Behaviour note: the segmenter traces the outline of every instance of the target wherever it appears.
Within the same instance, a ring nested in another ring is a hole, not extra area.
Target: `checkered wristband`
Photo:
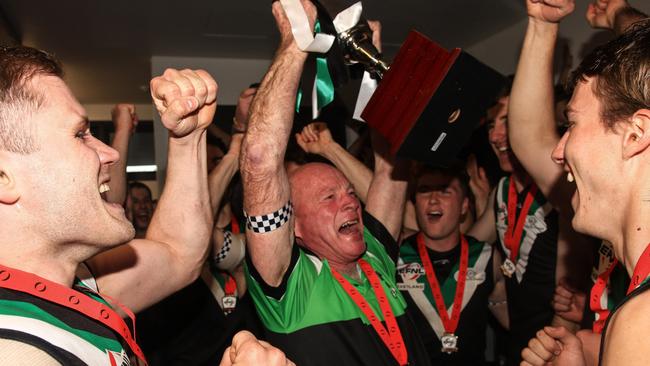
[[[245,211],[244,213],[247,223],[247,228],[256,233],[264,233],[273,231],[279,228],[288,221],[292,214],[293,208],[291,201],[288,201],[285,205],[273,213],[257,216],[248,216]]]
[[[215,265],[218,264],[224,260],[227,256],[229,251],[230,251],[232,244],[232,235],[230,231],[224,231],[224,242],[222,247],[220,251],[214,256],[213,260]]]

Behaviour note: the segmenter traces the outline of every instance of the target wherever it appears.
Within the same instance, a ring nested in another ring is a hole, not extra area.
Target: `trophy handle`
[[[360,21],[357,25],[345,31],[338,34],[339,41],[345,51],[345,64],[349,64],[361,63],[366,69],[370,73],[377,78],[381,80],[385,72],[387,72],[390,66],[381,59],[381,54],[372,43],[371,36],[372,33],[366,21]]]

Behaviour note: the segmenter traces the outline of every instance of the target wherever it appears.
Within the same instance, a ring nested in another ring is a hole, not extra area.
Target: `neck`
[[[52,253],[40,254],[36,251],[23,252],[19,253],[14,251],[10,253],[4,252],[0,253],[0,264],[11,268],[16,269],[36,275],[67,287],[71,287],[73,283],[75,275],[79,262],[66,257],[62,255],[57,255]]]
[[[458,227],[453,233],[444,238],[438,239],[434,239],[429,237],[422,231],[422,238],[423,236],[425,246],[430,249],[439,252],[444,252],[449,251],[455,248],[459,244],[460,240],[460,232]]]
[[[529,184],[530,180],[530,178],[528,174],[521,166],[513,164],[513,168],[512,177],[514,177],[515,186],[517,191],[517,192],[521,192],[524,188],[525,186]]]
[[[356,261],[354,262],[344,264],[330,261],[329,263],[331,268],[335,269],[336,271],[353,279],[359,281],[361,280],[358,269],[357,270],[357,265]]]
[[[618,240],[612,242],[615,248],[618,247],[625,265],[627,271],[631,276],[638,261],[643,252],[650,243],[650,226],[647,219],[650,215],[650,189],[645,193],[641,192],[631,195],[632,199],[627,205],[628,209],[623,221],[623,230],[622,234]]]

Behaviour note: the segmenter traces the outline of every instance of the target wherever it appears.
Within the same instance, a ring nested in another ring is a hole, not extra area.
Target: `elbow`
[[[276,173],[283,162],[283,154],[277,150],[277,147],[271,144],[259,143],[253,144],[246,140],[242,149],[240,159],[240,171],[244,177],[254,175],[267,175],[271,173]]]

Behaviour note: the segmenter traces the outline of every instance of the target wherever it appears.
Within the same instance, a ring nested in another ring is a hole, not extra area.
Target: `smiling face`
[[[509,173],[513,171],[513,167],[516,161],[516,158],[512,152],[509,145],[507,125],[508,113],[508,107],[509,97],[506,96],[499,99],[498,104],[496,105],[488,111],[488,136],[490,144],[494,152],[498,159],[500,167],[502,170]]]
[[[417,180],[415,199],[416,218],[421,231],[428,239],[437,241],[452,240],[456,243],[460,229],[460,224],[469,207],[469,202],[463,190],[459,179],[441,171],[430,170],[423,173]]]
[[[133,228],[126,218],[120,205],[107,203],[100,194],[108,190],[109,173],[108,166],[119,159],[118,152],[91,136],[84,110],[61,79],[54,76],[37,75],[26,85],[44,96],[43,105],[31,114],[31,118],[26,122],[34,132],[39,148],[30,154],[17,156],[20,166],[15,175],[20,192],[19,204],[29,215],[30,224],[48,243],[63,244],[76,244],[93,247],[95,252],[127,241],[133,237]]]
[[[363,237],[363,227],[361,213],[361,206],[352,186],[340,171],[329,165],[318,163],[312,163],[299,167],[291,176],[291,185],[295,216],[295,235],[305,247],[334,264],[346,265],[355,261],[365,252],[366,247]]]
[[[602,238],[609,238],[610,229],[620,225],[616,211],[621,205],[620,191],[624,191],[620,178],[624,176],[620,163],[622,155],[622,136],[613,129],[608,129],[600,117],[601,102],[593,93],[594,78],[590,78],[587,82],[578,83],[567,109],[569,128],[553,152],[554,161],[563,165],[567,173],[567,180],[575,182],[577,188],[571,201],[574,211],[573,226],[578,231]]]

